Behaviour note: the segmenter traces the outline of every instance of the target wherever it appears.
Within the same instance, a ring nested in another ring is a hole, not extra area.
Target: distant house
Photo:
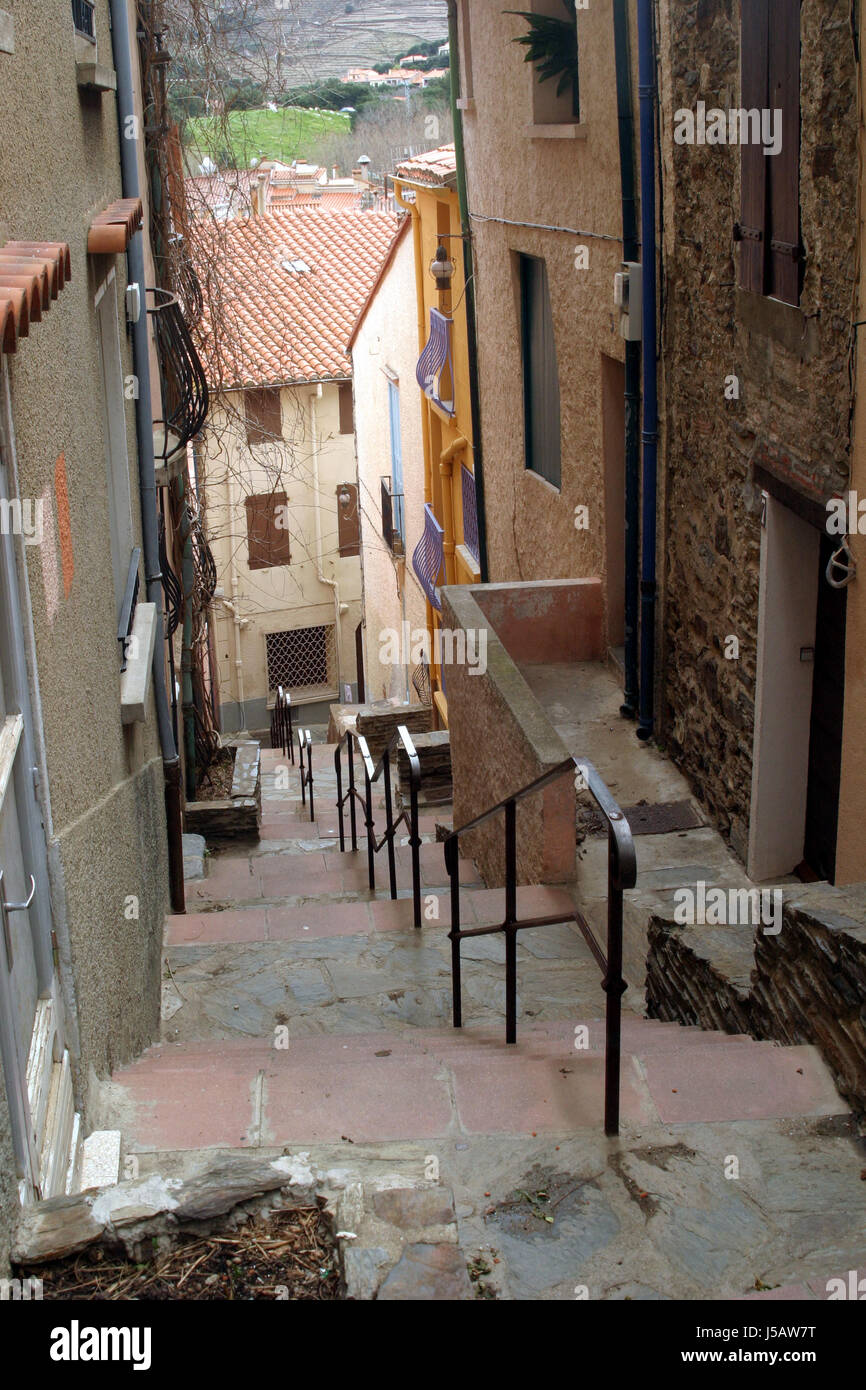
[[[348,338],[392,245],[399,221],[392,213],[334,212],[307,207],[215,227],[207,270],[210,308],[203,325],[202,345],[215,401],[199,459],[199,480],[207,496],[208,536],[219,578],[210,624],[218,664],[222,730],[262,730],[268,726],[268,703],[279,685],[287,688],[307,723],[325,721],[330,701],[357,691],[356,630],[361,620],[359,507],[354,450],[354,418]]]

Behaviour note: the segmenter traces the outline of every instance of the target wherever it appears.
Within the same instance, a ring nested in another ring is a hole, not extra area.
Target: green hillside
[[[272,111],[268,109],[235,111],[220,117],[198,117],[188,121],[185,130],[185,142],[192,162],[199,162],[206,155],[221,167],[232,164],[238,167],[248,167],[252,158],[273,158],[289,163],[298,155],[315,162],[323,139],[350,130],[350,117],[335,112],[311,110],[297,107],[287,107]]]

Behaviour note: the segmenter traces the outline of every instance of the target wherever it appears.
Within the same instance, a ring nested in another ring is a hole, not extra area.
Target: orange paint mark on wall
[[[59,536],[64,595],[67,600],[71,591],[74,572],[74,560],[65,458],[62,453],[58,458],[55,467],[55,492],[57,504],[57,520]]]

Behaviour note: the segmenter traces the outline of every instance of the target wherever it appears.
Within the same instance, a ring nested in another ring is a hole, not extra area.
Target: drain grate
[[[633,835],[658,835],[685,831],[702,827],[705,823],[689,800],[655,803],[641,802],[636,805],[624,807],[623,812],[630,825]],[[577,836],[578,841],[606,833],[606,824],[594,808],[578,807]]]

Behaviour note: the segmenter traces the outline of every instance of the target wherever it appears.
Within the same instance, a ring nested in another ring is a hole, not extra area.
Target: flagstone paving
[[[314,748],[315,822],[301,803],[296,769],[285,778],[282,754],[264,749],[262,843],[206,856],[207,877],[188,884],[188,913],[166,921],[164,1021],[161,1041],[115,1075],[102,1096],[105,1127],[119,1127],[142,1172],[185,1173],[222,1151],[301,1155],[349,1207],[343,1248],[348,1291],[354,1297],[461,1298],[480,1292],[510,1298],[626,1298],[811,1297],[864,1261],[866,1210],[855,1126],[815,1048],[789,1047],[647,1020],[627,1009],[623,1018],[622,1127],[618,1140],[603,1136],[604,997],[596,964],[573,923],[532,929],[518,938],[518,1043],[504,1043],[504,941],[495,935],[463,942],[463,1030],[451,1025],[449,895],[436,827],[449,810],[422,819],[423,927],[413,928],[410,853],[405,843],[397,850],[398,900],[389,900],[384,852],[376,858],[376,894],[368,889],[366,840],[355,855],[338,850],[332,749]],[[485,889],[471,863],[461,865],[463,923],[494,923],[504,911],[502,891]],[[571,910],[568,891],[537,886],[518,891],[519,916]],[[431,1221],[433,1208],[454,1202],[451,1223]]]

